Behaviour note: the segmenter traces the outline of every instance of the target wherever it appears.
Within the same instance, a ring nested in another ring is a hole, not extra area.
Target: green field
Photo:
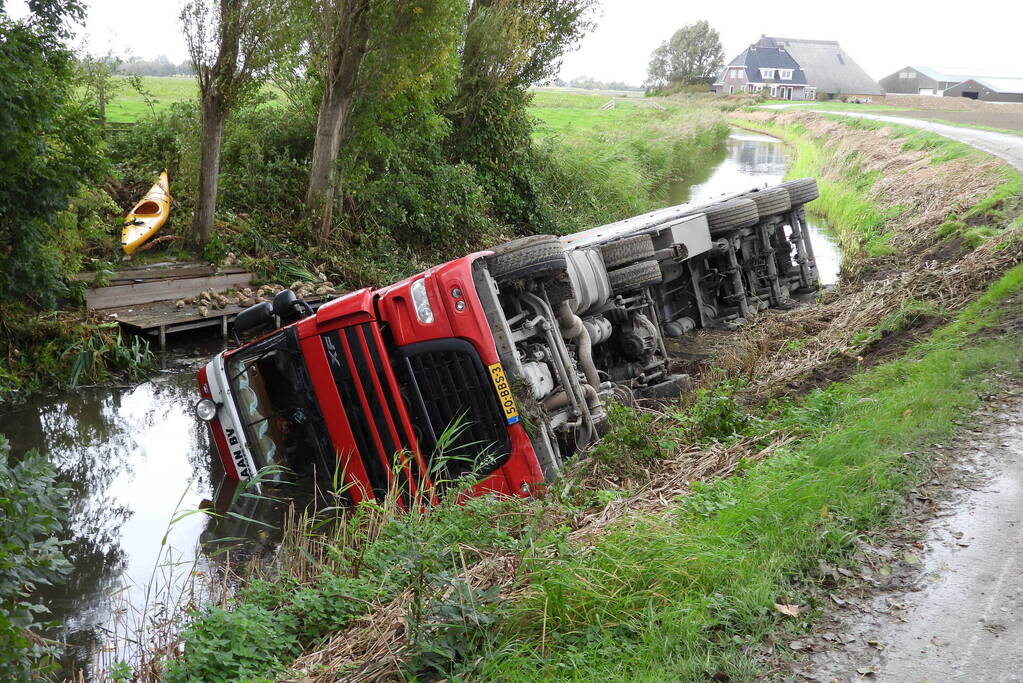
[[[152,112],[167,110],[173,103],[196,97],[197,85],[194,77],[182,76],[174,77],[141,77],[143,90],[151,97],[152,109],[144,96],[131,87],[127,78],[115,78],[116,93],[107,106],[107,120],[113,122],[133,122]]]

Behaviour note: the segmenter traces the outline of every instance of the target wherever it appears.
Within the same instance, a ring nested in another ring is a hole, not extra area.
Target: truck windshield
[[[306,369],[300,355],[294,329],[288,328],[253,345],[240,354],[230,357],[227,364],[229,380],[251,453],[257,468],[269,465],[279,465],[298,470],[307,463],[318,462],[329,465],[323,454],[329,452],[329,442],[321,415],[315,402]]]

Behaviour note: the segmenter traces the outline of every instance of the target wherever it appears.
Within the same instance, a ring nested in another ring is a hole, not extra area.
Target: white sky
[[[880,78],[908,64],[967,67],[977,71],[1023,74],[1023,56],[1019,51],[1019,33],[1023,26],[1023,3],[1019,0],[864,0],[840,3],[833,0],[705,0],[698,2],[679,0],[603,0],[597,30],[584,39],[578,51],[565,57],[562,78],[586,75],[604,81],[619,80],[638,85],[644,81],[650,52],[677,28],[704,18],[720,32],[728,61],[762,34],[793,38],[836,40],[873,77]],[[87,0],[89,15],[84,33],[90,52],[100,54],[112,50],[120,55],[152,58],[165,53],[175,64],[188,58],[177,17],[183,0]],[[24,0],[8,0],[8,11],[16,17],[24,12]]]

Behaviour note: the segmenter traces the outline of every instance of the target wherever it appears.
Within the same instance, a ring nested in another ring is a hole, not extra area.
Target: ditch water
[[[787,152],[782,142],[775,138],[734,128],[717,162],[709,165],[684,182],[673,183],[669,187],[668,199],[670,204],[705,202],[721,195],[780,183],[790,163]],[[808,217],[810,234],[820,278],[824,285],[832,285],[838,282],[841,254],[837,244],[819,220]]]
[[[207,556],[197,552],[199,540],[244,535],[257,544],[271,544],[264,527],[254,523],[219,523],[201,514],[188,515],[171,524],[179,512],[196,510],[204,499],[214,500],[223,475],[211,454],[207,430],[194,416],[195,374],[199,366],[222,348],[220,341],[192,339],[186,352],[170,352],[161,359],[164,368],[153,378],[136,386],[87,388],[54,396],[41,396],[0,413],[0,434],[6,435],[16,456],[35,448],[55,463],[70,490],[71,521],[65,550],[75,567],[67,586],[43,590],[53,617],[64,625],[52,636],[68,643],[66,666],[89,672],[95,660],[110,662],[132,653],[106,650],[111,634],[132,633],[144,611],[151,616],[166,609],[166,601],[196,576],[208,575],[213,568]],[[736,130],[729,139],[720,159],[708,165],[693,182],[671,186],[671,202],[699,201],[780,181],[788,163],[784,146],[772,138]],[[820,275],[825,285],[837,282],[840,254],[830,237],[811,224]],[[258,515],[280,520],[283,505],[268,505]]]

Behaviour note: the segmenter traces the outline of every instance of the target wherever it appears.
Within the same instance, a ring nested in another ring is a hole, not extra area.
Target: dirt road
[[[996,402],[973,429],[962,432],[954,443],[942,446],[946,452],[955,452],[952,470],[932,483],[933,491],[917,490],[917,505],[908,510],[902,540],[866,551],[867,563],[880,571],[864,570],[874,578],[847,591],[842,605],[827,616],[812,653],[797,672],[807,680],[915,682],[964,681],[1023,681],[1023,398],[1017,393]],[[946,499],[935,505],[918,504],[940,494]],[[920,541],[908,542],[919,530],[924,533]]]
[[[987,111],[931,111],[909,110],[895,110],[884,114],[895,116],[929,120],[942,120],[955,123],[976,126],[998,128],[1023,132],[1023,113],[1019,112]]]

